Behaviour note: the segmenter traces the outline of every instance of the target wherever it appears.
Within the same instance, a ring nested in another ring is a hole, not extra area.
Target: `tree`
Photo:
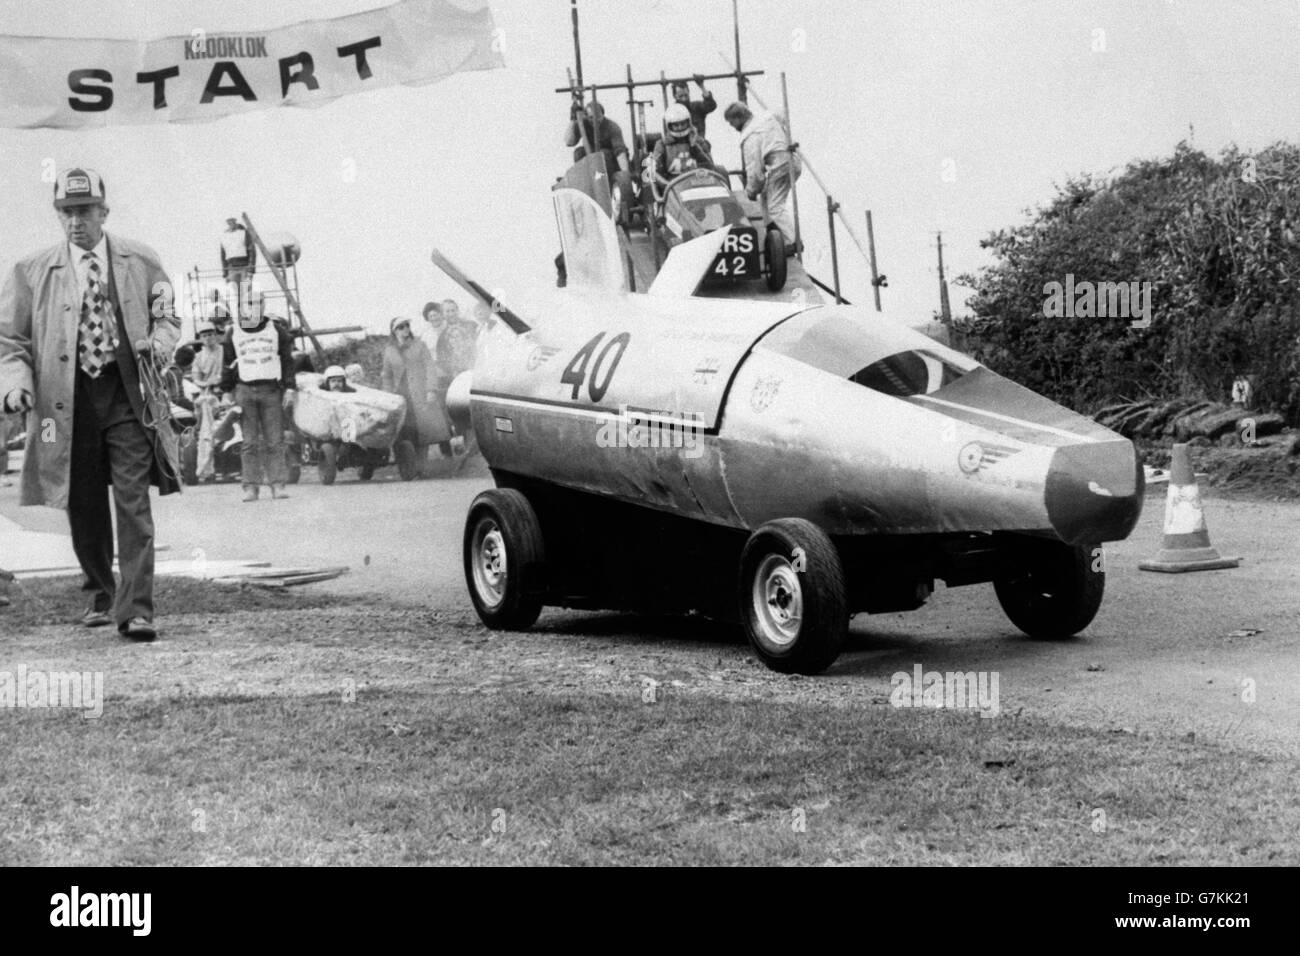
[[[980,245],[993,251],[994,264],[958,281],[975,289],[970,315],[957,325],[979,358],[997,370],[1063,403],[1084,409],[1119,398],[1188,396],[1223,399],[1235,374],[1251,375],[1259,405],[1280,411],[1293,423],[1300,417],[1300,248],[1295,231],[1300,215],[1300,147],[1278,143],[1253,156],[1229,147],[1215,160],[1181,142],[1169,158],[1134,163],[1112,178],[1085,176],[1067,182],[1047,205],[1030,212],[1026,223],[990,234]],[[1136,307],[1123,316],[1062,315],[1048,305],[1053,282],[1063,287],[1071,275],[1075,286],[1123,283],[1150,290],[1151,326],[1133,329]]]

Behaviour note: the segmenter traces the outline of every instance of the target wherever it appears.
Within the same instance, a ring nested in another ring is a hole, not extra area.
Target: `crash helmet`
[[[331,365],[323,372],[323,378],[326,388],[330,388],[336,378],[341,383],[346,382],[346,377],[344,369],[337,365]]]
[[[665,138],[670,142],[684,141],[689,138],[692,130],[692,123],[690,113],[686,106],[680,103],[674,103],[665,111],[664,120]]]

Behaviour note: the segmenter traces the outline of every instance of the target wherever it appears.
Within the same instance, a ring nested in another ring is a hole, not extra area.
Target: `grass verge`
[[[5,759],[1,789],[0,864],[835,864],[1296,864],[1300,817],[1296,763],[1179,741],[1075,729],[1027,719],[984,720],[969,714],[711,699],[699,694],[665,693],[649,704],[633,689],[625,696],[512,689],[490,692],[374,693],[305,697],[214,697],[117,704],[97,722],[61,710],[0,713]]]

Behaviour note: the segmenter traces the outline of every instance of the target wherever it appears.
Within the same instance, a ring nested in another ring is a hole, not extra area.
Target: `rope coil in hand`
[[[179,436],[171,425],[173,416],[171,394],[167,381],[167,374],[153,350],[146,345],[144,349],[137,348],[140,384],[143,401],[143,423],[146,429],[152,431],[156,450],[161,451],[160,462],[164,475],[183,488],[180,469]]]

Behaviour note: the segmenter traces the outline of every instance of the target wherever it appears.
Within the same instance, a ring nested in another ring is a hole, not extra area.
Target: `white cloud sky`
[[[1067,3],[1023,0],[740,0],[743,65],[768,72],[756,82],[761,97],[780,102],[779,72],[787,72],[794,134],[864,239],[864,209],[872,208],[889,312],[913,322],[938,308],[933,233],[942,228],[949,278],[987,261],[977,242],[991,230],[1012,224],[1070,175],[1117,170],[1130,160],[1165,155],[1195,127],[1195,144],[1212,152],[1233,141],[1248,149],[1295,137],[1295,104],[1300,102],[1300,5],[1239,0],[1117,0]],[[7,223],[0,235],[0,264],[59,239],[41,162],[88,164],[105,174],[112,211],[109,228],[152,244],[172,271],[217,265],[217,238],[226,216],[246,210],[262,231],[291,231],[304,247],[300,271],[305,310],[314,325],[360,324],[383,331],[394,314],[416,314],[427,299],[461,294],[435,271],[428,256],[435,244],[491,288],[551,285],[556,239],[548,192],[571,155],[561,142],[568,103],[555,93],[573,59],[567,0],[497,0],[490,4],[505,39],[506,69],[461,75],[428,87],[388,89],[348,98],[315,110],[275,109],[200,125],[116,127],[95,131],[0,130],[0,178]],[[580,0],[584,72],[588,82],[670,73],[719,72],[733,45],[730,0]],[[166,3],[2,0],[0,34],[141,38],[254,30],[370,9],[368,0],[310,0],[274,5],[248,0],[172,0]],[[824,199],[806,176],[799,188],[811,270],[829,279]],[[870,300],[867,268],[841,233],[844,292],[857,303]],[[735,166],[735,137],[718,113],[708,129],[722,160]],[[722,105],[734,97],[734,84],[719,80],[710,85]],[[609,114],[626,127],[626,108],[615,95]],[[956,181],[941,176],[949,159]]]

